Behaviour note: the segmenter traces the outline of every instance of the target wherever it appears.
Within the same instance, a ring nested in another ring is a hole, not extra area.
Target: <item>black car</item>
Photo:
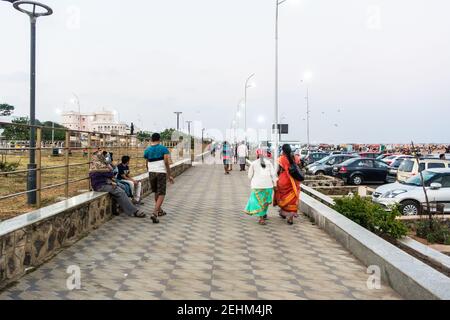
[[[389,170],[389,166],[382,161],[374,159],[366,158],[357,158],[355,159],[350,159],[346,161],[339,165],[333,167],[333,175],[342,179],[344,182],[349,184],[360,185],[364,183],[386,183]]]
[[[324,158],[329,156],[329,153],[323,152],[309,152],[305,157],[301,159],[306,165],[309,165],[318,161]]]
[[[343,163],[345,161],[356,157],[356,156],[348,154],[334,154],[336,155],[331,155],[320,160],[310,165],[306,168],[306,170],[308,174],[317,175],[332,175],[333,170],[333,166],[336,165]]]

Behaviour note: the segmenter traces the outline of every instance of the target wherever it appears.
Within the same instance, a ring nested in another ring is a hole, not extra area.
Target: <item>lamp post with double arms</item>
[[[27,182],[27,204],[36,204],[36,189],[37,183],[36,179],[37,175],[36,168],[37,168],[36,161],[36,127],[35,129],[36,121],[36,96],[35,92],[36,84],[36,26],[37,18],[50,15],[54,12],[49,6],[35,1],[17,1],[13,3],[13,7],[17,10],[29,16],[30,22],[30,92],[30,148],[28,169]]]
[[[244,109],[245,107],[244,116],[244,123],[245,137],[246,142],[247,140],[247,90],[250,88],[255,87],[251,84],[249,84],[249,82],[255,75],[256,74],[251,74],[247,79],[245,83],[244,102]]]
[[[276,4],[275,28],[275,98],[274,119],[275,121],[273,130],[274,130],[273,134],[274,140],[274,162],[276,169],[278,169],[279,143],[279,130],[278,107],[278,31],[279,11],[279,6],[288,0],[275,0]]]

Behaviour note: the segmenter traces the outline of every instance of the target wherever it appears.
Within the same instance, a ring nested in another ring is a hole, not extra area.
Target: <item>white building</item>
[[[115,134],[124,135],[129,134],[129,130],[127,124],[118,122],[115,118],[115,113],[111,111],[102,111],[90,113],[81,113],[73,111],[67,112],[62,112],[62,125],[68,128],[68,129],[84,131],[104,133],[107,134]]]

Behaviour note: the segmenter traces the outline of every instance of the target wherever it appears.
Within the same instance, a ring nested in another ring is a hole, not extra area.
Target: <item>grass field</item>
[[[65,165],[66,160],[64,155],[58,156],[52,156],[50,148],[42,151],[41,160],[41,165],[42,169],[41,174],[42,188],[63,183],[66,181],[66,168],[56,168],[46,169],[46,168]],[[36,207],[27,205],[27,198],[25,194],[11,198],[0,200],[0,220],[4,220],[36,209]],[[0,175],[0,197],[22,192],[26,191],[27,172],[22,173],[4,174]],[[128,155],[131,157],[130,170],[132,175],[138,175],[146,172],[145,161],[143,157],[144,148],[117,148],[110,151],[114,153],[114,162],[116,163],[124,155]],[[83,150],[73,150],[69,158],[69,165],[83,164],[69,167],[68,181],[84,178],[88,178],[89,168],[87,155],[83,154]],[[59,186],[41,191],[41,207],[51,204],[63,199],[65,186]],[[17,171],[26,169],[28,161],[28,151],[14,151],[3,156],[3,160],[12,163],[19,163]],[[69,183],[69,198],[85,192],[89,191],[89,181],[87,180]],[[177,161],[180,157],[172,152],[172,161]]]

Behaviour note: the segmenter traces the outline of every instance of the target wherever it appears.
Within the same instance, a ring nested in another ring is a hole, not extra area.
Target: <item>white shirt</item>
[[[237,151],[238,157],[247,157],[248,155],[248,149],[246,145],[244,144],[242,144],[238,146]]]
[[[260,158],[252,163],[249,169],[248,174],[249,179],[251,179],[251,189],[261,189],[272,188],[276,185],[278,178],[275,171],[274,167],[270,160],[266,159],[264,161],[266,168],[262,168]]]

